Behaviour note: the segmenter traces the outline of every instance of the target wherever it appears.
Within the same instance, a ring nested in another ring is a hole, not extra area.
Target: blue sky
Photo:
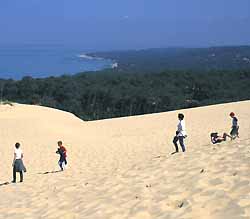
[[[250,45],[250,0],[134,0],[23,0],[0,0],[0,44],[57,44],[81,46],[83,48],[91,50],[134,49],[143,48],[185,46],[186,47],[201,47],[221,45]]]

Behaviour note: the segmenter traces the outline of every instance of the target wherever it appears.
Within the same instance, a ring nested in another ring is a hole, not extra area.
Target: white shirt
[[[180,121],[177,127],[177,128],[178,133],[179,131],[178,136],[186,136],[187,134],[185,128],[185,121],[184,120],[180,120]]]
[[[15,147],[14,152],[15,156],[16,154],[16,159],[21,159],[22,157],[23,152],[22,152],[21,148],[16,149]]]

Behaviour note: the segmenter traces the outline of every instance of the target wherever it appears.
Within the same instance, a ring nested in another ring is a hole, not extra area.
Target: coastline
[[[0,79],[5,79],[20,80],[24,77],[41,78],[55,77],[59,77],[63,75],[73,75],[84,72],[94,72],[103,70],[109,68],[115,68],[119,65],[112,60],[101,57],[97,57],[93,56],[88,53],[83,53],[80,49],[57,47],[45,48],[41,46],[39,47],[20,47],[15,48],[11,47],[5,47],[1,50],[0,54],[1,58],[0,69]]]
[[[114,64],[111,64],[111,67],[112,69],[120,67],[119,66],[119,65],[118,61],[114,59],[101,57],[99,56],[95,53],[85,53],[87,54],[83,54],[79,55],[79,57],[92,60],[109,60]]]

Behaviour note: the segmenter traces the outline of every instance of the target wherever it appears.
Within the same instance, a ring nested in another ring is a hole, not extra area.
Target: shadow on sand
[[[60,170],[56,170],[58,171],[49,171],[38,173],[39,174],[43,174],[43,175],[56,173],[63,172]]]
[[[176,152],[172,152],[171,155],[173,155],[179,152],[174,151]]]
[[[0,187],[3,186],[9,185],[11,183],[9,182],[3,182],[5,183],[0,183]]]

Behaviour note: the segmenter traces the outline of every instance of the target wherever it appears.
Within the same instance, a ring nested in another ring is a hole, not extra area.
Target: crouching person
[[[227,136],[228,137],[232,140],[232,137],[226,133],[223,134],[223,136],[218,135],[218,134],[219,133],[215,132],[210,134],[211,142],[214,144],[220,143],[227,140]]]

